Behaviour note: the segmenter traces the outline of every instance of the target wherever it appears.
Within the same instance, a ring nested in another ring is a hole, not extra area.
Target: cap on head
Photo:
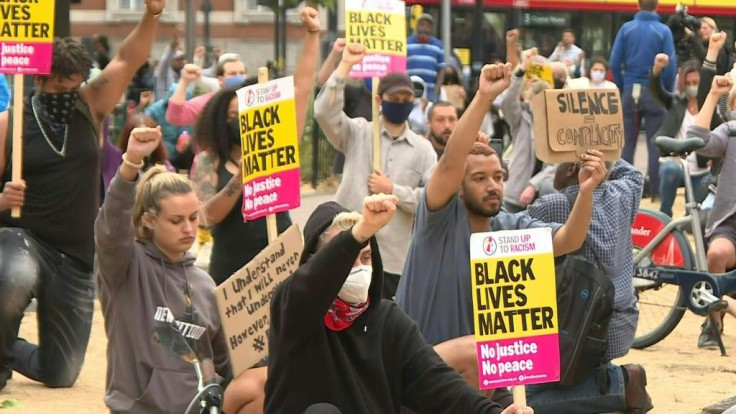
[[[409,76],[404,73],[398,72],[391,72],[381,79],[377,91],[379,96],[383,96],[385,94],[391,95],[400,92],[406,92],[412,95],[416,94],[415,93],[414,85]]]
[[[422,13],[417,20],[417,24],[418,23],[424,20],[424,21],[428,21],[430,24],[434,24],[434,19],[432,15],[428,13]]]

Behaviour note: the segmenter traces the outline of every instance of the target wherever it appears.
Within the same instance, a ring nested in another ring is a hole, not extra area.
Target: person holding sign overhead
[[[593,191],[606,175],[606,170],[599,151],[590,150],[582,155],[582,166],[579,174],[580,194],[565,225],[535,221],[524,212],[512,214],[502,208],[504,172],[498,154],[487,145],[475,142],[484,115],[490,108],[492,101],[507,88],[511,81],[511,64],[485,65],[481,73],[478,91],[453,131],[446,147],[445,151],[422,194],[409,253],[396,298],[397,303],[417,324],[423,336],[432,344],[474,334],[473,308],[470,263],[470,235],[475,232],[552,227],[554,255],[559,256],[578,250],[584,241],[591,218]],[[474,348],[467,356],[469,365],[476,364]]]
[[[343,111],[343,91],[348,73],[353,65],[362,61],[366,48],[356,43],[345,46],[341,62],[314,101],[314,116],[330,142],[337,150],[345,154],[343,178],[337,192],[336,201],[348,209],[356,210],[360,208],[360,200],[370,194],[387,193],[396,195],[399,199],[397,216],[377,234],[385,262],[384,298],[394,297],[409,245],[415,212],[419,203],[420,188],[424,186],[431,170],[436,164],[436,154],[428,141],[410,130],[407,120],[412,110],[415,97],[414,86],[408,75],[397,72],[390,73],[379,82],[378,95],[373,98],[381,108],[380,119],[372,121],[381,123],[380,143],[380,157],[381,169],[373,170],[372,163],[373,123],[363,118],[349,118]]]
[[[24,101],[23,110],[23,180],[11,181],[9,138],[0,135],[0,146],[7,149],[0,156],[4,187],[0,199],[0,249],[4,258],[0,267],[0,303],[4,304],[0,310],[0,389],[4,387],[12,369],[50,387],[71,387],[80,373],[88,342],[94,308],[95,288],[92,276],[94,249],[93,224],[98,211],[101,181],[98,131],[103,119],[112,112],[138,69],[148,57],[167,0],[146,0],[144,12],[138,25],[122,43],[117,54],[97,77],[85,84],[94,62],[82,44],[70,38],[54,39],[50,75],[34,76],[35,89]],[[34,296],[38,302],[37,314],[40,342],[39,347],[17,337],[24,310]],[[12,218],[9,209],[21,206],[21,218]]]
[[[398,208],[398,199],[395,195],[377,194],[363,198],[362,214],[349,212],[334,201],[317,206],[304,227],[305,244],[298,269],[275,292],[271,308],[272,321],[269,337],[269,378],[266,384],[266,413],[301,413],[318,403],[332,404],[338,411],[346,414],[375,413],[400,413],[403,406],[421,413],[478,413],[531,414],[532,409],[513,404],[504,410],[472,388],[451,368],[447,366],[421,335],[415,323],[391,301],[381,298],[383,277],[381,255],[374,235],[391,221]]]
[[[173,322],[201,362],[212,364],[216,373],[226,381],[231,377],[226,344],[214,295],[215,284],[206,273],[194,265],[194,257],[187,252],[195,241],[200,207],[192,182],[180,175],[168,172],[163,166],[153,167],[139,179],[145,161],[161,144],[161,128],[136,128],[131,132],[123,162],[113,180],[95,223],[95,243],[97,256],[100,297],[108,341],[107,355],[108,363],[105,402],[112,413],[183,412],[197,391],[197,376],[192,365],[169,354],[164,345],[155,343],[157,327]]]

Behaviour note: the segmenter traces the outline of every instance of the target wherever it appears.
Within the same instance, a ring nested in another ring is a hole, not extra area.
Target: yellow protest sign
[[[297,225],[292,225],[247,264],[216,288],[215,294],[224,333],[235,378],[237,376],[268,355],[268,331],[270,327],[270,304],[277,287],[281,284],[297,269],[303,246],[301,233]]]
[[[366,55],[361,62],[354,66],[349,76],[361,78],[378,76],[382,77],[391,72],[406,72],[406,32],[405,5],[403,1],[391,0],[345,0],[346,14],[346,31],[345,36],[347,44],[358,43],[366,47]]]
[[[0,2],[0,73],[23,74],[48,74],[50,71],[53,46],[55,1],[29,0],[6,0]]]
[[[245,220],[253,220],[267,215],[289,210],[300,206],[300,184],[298,138],[296,128],[296,119],[293,77],[286,77],[263,83],[242,88],[237,91],[242,154],[243,198],[243,214]]]
[[[470,241],[475,336],[477,344],[479,381],[482,389],[557,381],[560,373],[557,310],[554,258],[552,248],[551,228],[541,228],[473,234]]]
[[[527,69],[525,73],[526,80],[539,79],[548,83],[550,87],[554,86],[554,80],[552,71],[551,67],[547,64],[530,64]]]

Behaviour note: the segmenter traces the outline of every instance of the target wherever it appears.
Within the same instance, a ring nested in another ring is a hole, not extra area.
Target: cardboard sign
[[[358,43],[366,47],[366,55],[361,62],[353,66],[349,76],[358,78],[375,77],[382,77],[391,72],[406,72],[406,29],[405,6],[404,1],[390,0],[345,0],[346,14],[346,31],[345,36],[347,44]]]
[[[243,204],[242,213],[246,221],[296,208],[300,206],[300,180],[298,139],[296,127],[296,119],[293,76],[242,88],[237,91],[242,154],[243,196]]]
[[[550,228],[531,229],[472,234],[470,242],[475,335],[477,343],[478,369],[480,388],[487,389],[518,385],[559,381],[560,369],[555,272],[551,232]]]
[[[550,65],[544,64],[530,64],[527,69],[525,73],[525,78],[529,81],[535,79],[539,79],[548,83],[551,88],[554,84],[554,80],[552,70]]]
[[[51,66],[54,30],[54,15],[55,1],[41,0],[15,0],[11,1],[0,1],[0,73],[17,74],[49,74]]]
[[[304,243],[298,225],[292,225],[262,251],[251,261],[216,288],[215,294],[222,324],[235,377],[251,367],[257,362],[268,355],[268,333],[270,325],[270,304],[276,289],[282,283],[297,269]]]
[[[537,158],[548,163],[576,162],[580,160],[579,156],[587,149],[596,149],[602,151],[604,160],[613,161],[620,158],[624,142],[623,108],[618,89],[587,89],[573,90],[563,89],[561,90],[545,90],[532,98],[532,108],[534,116],[535,149]]]

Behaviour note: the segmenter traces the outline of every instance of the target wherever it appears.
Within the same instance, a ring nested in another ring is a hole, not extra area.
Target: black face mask
[[[57,130],[69,124],[71,120],[75,104],[78,98],[78,91],[63,93],[53,93],[39,92],[37,96],[39,100],[42,118],[49,123],[52,128]]]
[[[562,80],[555,78],[554,79],[554,89],[560,89],[564,88],[566,81],[567,80]]]
[[[241,137],[240,130],[239,121],[237,118],[227,122],[228,136],[229,142],[233,145],[241,145]]]

